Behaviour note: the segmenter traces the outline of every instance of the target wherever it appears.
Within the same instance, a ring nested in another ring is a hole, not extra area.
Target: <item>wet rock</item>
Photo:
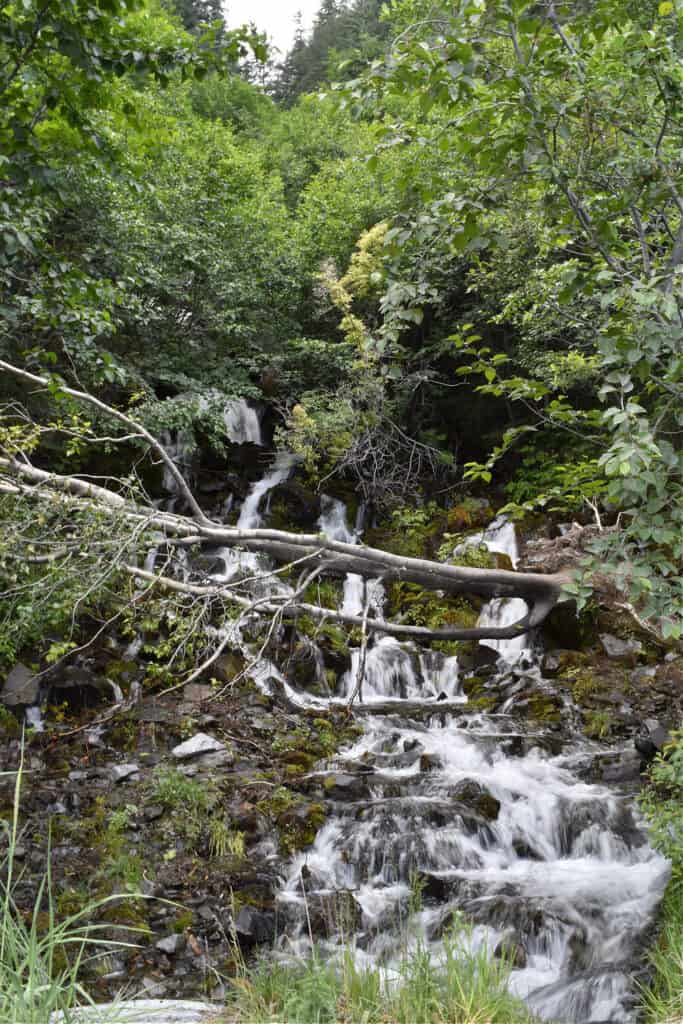
[[[475,671],[487,666],[495,666],[499,658],[499,651],[483,643],[478,643],[473,653],[473,667]]]
[[[442,767],[442,762],[438,755],[428,753],[424,753],[420,755],[419,768],[420,772],[429,772]]]
[[[472,780],[466,779],[457,785],[453,793],[454,798],[473,810],[487,820],[496,820],[500,810],[500,801],[480,784]]]
[[[209,735],[202,733],[198,733],[194,736],[173,748],[171,752],[172,756],[178,760],[182,760],[203,754],[226,750],[225,745]]]
[[[185,946],[185,939],[183,935],[178,933],[174,933],[160,940],[155,943],[155,948],[167,955],[175,955],[183,950]]]
[[[40,690],[40,681],[35,677],[35,673],[21,663],[17,663],[10,671],[4,684],[0,698],[5,705],[12,707],[33,705],[38,701]]]
[[[317,893],[308,893],[306,897],[311,928],[314,935],[321,936],[328,938],[338,933],[348,936],[352,935],[360,929],[362,920],[362,909],[351,892],[343,890],[333,892]]]
[[[656,719],[646,719],[634,741],[636,749],[646,760],[652,760],[671,740],[671,736],[667,729]]]
[[[562,660],[559,654],[554,652],[549,652],[544,655],[541,664],[542,675],[546,678],[553,678],[557,676],[561,670],[562,666]]]
[[[581,650],[590,639],[590,629],[578,614],[575,600],[570,600],[557,603],[544,621],[542,627],[542,634],[545,644],[550,648],[557,648],[573,650]]]
[[[272,912],[260,911],[248,906],[244,906],[240,910],[234,922],[234,931],[241,946],[250,946],[272,941],[275,936],[275,916]]]
[[[642,760],[639,753],[632,751],[616,755],[607,755],[599,768],[599,778],[603,783],[613,785],[622,785],[639,783],[642,769]]]
[[[511,931],[503,936],[497,945],[494,950],[494,956],[501,959],[504,959],[509,966],[514,969],[522,969],[526,967],[527,963],[527,955],[519,938],[515,932]]]
[[[415,881],[418,888],[422,901],[426,903],[444,903],[448,901],[451,896],[453,888],[453,880],[429,872],[418,872]]]
[[[600,636],[600,641],[603,648],[608,657],[617,660],[635,661],[637,657],[642,651],[642,646],[640,642],[636,640],[625,640],[608,633],[602,633]]]
[[[116,783],[124,781],[139,773],[140,769],[139,765],[135,763],[125,763],[127,764],[114,765],[111,769],[111,779]]]
[[[324,780],[323,784],[326,795],[332,799],[340,799],[354,801],[366,799],[368,795],[367,784],[364,777],[347,773],[336,773],[332,775],[328,775]]]

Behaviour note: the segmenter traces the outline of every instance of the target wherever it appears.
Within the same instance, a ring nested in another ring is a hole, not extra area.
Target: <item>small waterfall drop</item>
[[[259,446],[263,444],[260,422],[256,410],[244,399],[235,399],[228,403],[224,412],[224,422],[228,436],[233,443],[238,444],[250,443]]]

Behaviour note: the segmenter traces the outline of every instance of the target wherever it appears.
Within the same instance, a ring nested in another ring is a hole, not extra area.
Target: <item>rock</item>
[[[448,901],[451,895],[453,885],[453,881],[432,873],[426,872],[418,872],[416,877],[417,887],[418,885],[421,899],[426,903],[444,903]]]
[[[33,672],[21,663],[17,663],[10,671],[0,695],[0,699],[5,705],[13,707],[15,706],[32,705],[38,701],[40,689],[40,683]]]
[[[515,932],[511,931],[503,935],[494,950],[494,956],[505,960],[510,967],[514,969],[522,969],[526,967],[527,963],[527,954],[523,947],[519,938]]]
[[[235,759],[232,750],[226,749],[214,751],[201,755],[197,760],[197,765],[202,769],[207,769],[228,766],[233,764]]]
[[[646,719],[634,741],[636,749],[642,756],[648,760],[653,759],[667,744],[671,742],[671,736],[667,729],[656,719]]]
[[[428,753],[424,753],[420,756],[419,767],[420,772],[428,772],[442,767],[442,759],[437,755]]]
[[[213,752],[226,750],[225,745],[209,735],[202,733],[197,733],[194,736],[173,748],[171,752],[172,756],[178,760],[182,760],[202,754],[207,754]]]
[[[192,683],[185,686],[183,690],[183,700],[189,703],[200,703],[207,700],[213,695],[214,691],[211,685],[205,684]]]
[[[160,940],[155,943],[155,948],[160,951],[168,955],[175,955],[183,949],[185,945],[185,939],[183,935],[178,933],[174,933]]]
[[[642,650],[642,646],[640,642],[636,640],[625,640],[608,633],[602,633],[599,638],[603,648],[608,657],[618,660],[625,660],[634,661]]]
[[[134,763],[125,763],[127,764],[115,765],[111,768],[111,778],[116,783],[120,782],[138,773],[140,769],[138,764]]]
[[[581,650],[590,640],[590,628],[578,614],[575,600],[557,602],[544,621],[541,628],[544,642],[550,648],[557,648],[573,650]]]
[[[138,999],[98,1005],[70,1010],[68,1020],[74,1024],[99,1024],[110,1019],[118,1024],[209,1024],[216,1016],[216,1005],[195,1001],[183,1000]],[[61,1011],[51,1015],[49,1024],[67,1024],[67,1019]]]
[[[260,911],[248,906],[242,906],[234,922],[234,930],[241,945],[249,946],[273,941],[275,934],[275,917],[273,913]]]
[[[458,783],[453,793],[453,797],[488,820],[496,820],[500,810],[500,802],[479,783],[472,780],[466,779]]]
[[[600,771],[600,779],[603,783],[611,785],[638,784],[640,780],[642,760],[638,752],[624,752],[618,755],[607,755],[596,766]]]
[[[319,892],[307,893],[306,898],[311,929],[314,936],[319,935],[328,938],[340,933],[346,936],[351,936],[361,928],[362,920],[362,911],[359,904],[351,892],[343,890],[328,892]]]
[[[542,675],[546,678],[553,678],[558,675],[562,667],[562,662],[561,658],[557,653],[549,652],[544,655],[541,663]]]
[[[478,643],[474,651],[473,660],[473,667],[475,671],[483,667],[496,665],[500,656],[497,650],[483,643]]]
[[[167,985],[160,979],[149,976],[145,976],[142,980],[141,987],[143,993],[151,997],[158,998],[162,997],[167,991]]]

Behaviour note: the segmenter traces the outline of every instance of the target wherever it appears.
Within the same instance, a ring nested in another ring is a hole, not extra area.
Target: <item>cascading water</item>
[[[229,439],[236,444],[250,443],[259,446],[263,444],[260,422],[256,410],[243,399],[235,399],[228,403],[224,412],[224,422]]]
[[[559,753],[556,734],[541,728],[533,734],[514,717],[514,697],[504,705],[507,714],[470,713],[459,683],[458,660],[379,636],[367,651],[361,699],[369,705],[381,702],[357,745],[340,755],[327,774],[343,771],[344,782],[333,812],[312,847],[295,857],[279,898],[288,948],[304,953],[310,948],[310,913],[321,906],[340,919],[326,930],[322,945],[331,957],[350,944],[359,963],[379,964],[390,979],[406,949],[420,943],[438,956],[441,941],[461,913],[472,925],[468,941],[475,947],[514,950],[510,987],[543,1019],[562,1022],[631,1022],[634,1018],[633,960],[658,906],[668,874],[668,863],[650,848],[627,797],[579,780],[576,765],[590,762],[597,748],[579,738]],[[527,638],[498,642],[499,672],[493,684],[503,690],[517,670],[522,652],[532,661]],[[527,606],[512,600],[491,602],[482,612],[481,621],[499,625],[521,619]],[[479,541],[518,560],[513,526],[500,520]],[[327,502],[319,525],[328,535],[354,541],[338,503]],[[356,652],[350,669],[340,681],[337,699],[354,691],[360,654]],[[417,885],[422,894],[422,909],[411,912],[411,893]],[[530,672],[540,681],[540,669],[533,663]]]

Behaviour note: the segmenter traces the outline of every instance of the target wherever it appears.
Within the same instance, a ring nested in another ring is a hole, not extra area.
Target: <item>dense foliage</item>
[[[539,510],[600,525],[588,577],[572,586],[584,601],[596,563],[627,591],[639,614],[669,638],[681,633],[683,534],[682,437],[683,193],[681,186],[681,14],[672,3],[633,5],[604,0],[588,5],[397,0],[388,6],[366,0],[323,3],[310,38],[302,37],[263,89],[250,83],[247,69],[266,56],[258,38],[227,30],[215,3],[150,0],[26,0],[0,4],[0,357],[55,376],[54,395],[41,398],[4,379],[0,444],[5,457],[28,451],[52,469],[92,469],[95,451],[111,473],[126,474],[132,460],[93,440],[110,429],[104,421],[84,424],[59,394],[58,378],[85,387],[134,414],[156,432],[181,427],[220,456],[227,442],[224,402],[235,395],[261,402],[277,444],[301,454],[309,484],[333,477],[349,483],[380,510],[483,493],[518,516]],[[3,508],[7,538],[25,536],[24,514],[9,500]],[[0,564],[6,594],[16,585],[6,546]],[[28,617],[24,640],[33,642],[42,625],[37,607]],[[14,597],[3,604],[5,620],[19,621]],[[73,601],[72,580],[62,588],[62,611]]]

